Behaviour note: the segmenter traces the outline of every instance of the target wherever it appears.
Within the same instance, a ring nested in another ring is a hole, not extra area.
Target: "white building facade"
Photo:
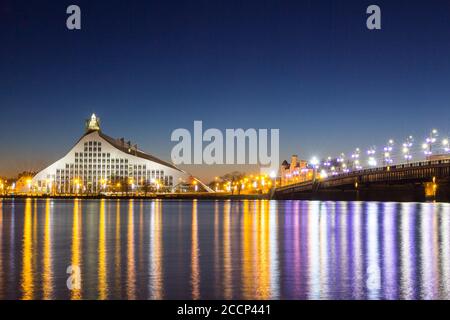
[[[102,133],[99,119],[93,114],[91,118],[86,121],[86,132],[66,155],[34,176],[32,180],[32,188],[34,192],[41,193],[74,194],[82,193],[93,194],[102,192],[151,190],[164,191],[174,191],[180,185],[190,183],[191,179],[190,175],[171,164],[157,158],[138,149],[137,145],[133,145],[123,139],[114,139]]]

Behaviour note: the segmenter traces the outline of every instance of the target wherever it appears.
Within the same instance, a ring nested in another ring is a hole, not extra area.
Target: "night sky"
[[[103,131],[108,135],[130,139],[143,149],[166,160],[170,159],[171,133],[176,128],[192,128],[194,120],[203,120],[204,128],[280,128],[282,160],[294,153],[307,160],[314,155],[321,157],[351,151],[356,147],[382,146],[390,137],[399,141],[411,134],[421,140],[434,126],[446,135],[450,130],[450,2],[445,0],[403,1],[351,1],[347,0],[275,1],[194,0],[182,1],[48,1],[0,0],[0,176],[12,176],[23,170],[38,170],[63,156],[83,133],[85,120],[93,111],[101,118]],[[69,31],[66,27],[66,7],[71,4],[80,5],[82,12],[82,31]],[[366,27],[366,8],[371,4],[380,5],[382,12],[382,31],[369,31]],[[206,170],[190,167],[190,171],[206,179],[230,170],[221,166]]]

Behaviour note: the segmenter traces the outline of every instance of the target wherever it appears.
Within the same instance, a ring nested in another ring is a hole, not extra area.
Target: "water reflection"
[[[401,294],[400,298],[405,299],[417,299],[415,294],[418,288],[418,287],[413,285],[416,278],[416,264],[415,257],[416,247],[414,231],[415,220],[416,216],[413,205],[409,204],[401,204],[401,213],[400,229],[401,233],[400,248],[401,263],[400,267],[401,271],[400,282],[400,290]]]
[[[192,207],[192,222],[191,233],[192,239],[191,244],[192,242],[191,251],[191,275],[192,297],[195,301],[200,298],[200,273],[199,256],[198,233],[197,208],[198,201],[194,199]]]
[[[224,289],[224,299],[232,299],[233,294],[232,277],[233,271],[233,267],[231,263],[231,234],[230,227],[231,205],[231,201],[226,201],[223,206],[223,260],[224,266],[223,275],[224,281],[223,285]],[[244,206],[247,206],[247,202],[244,202]]]
[[[419,237],[421,245],[420,246],[420,256],[423,257],[421,267],[421,288],[420,299],[431,299],[437,295],[437,288],[439,281],[437,266],[438,251],[437,244],[437,224],[435,208],[429,206],[421,205],[420,228],[420,233]]]
[[[386,204],[384,214],[380,217],[383,219],[382,226],[382,239],[383,243],[382,247],[384,258],[382,261],[383,264],[381,268],[383,281],[382,286],[385,288],[384,293],[384,299],[395,299],[398,294],[398,284],[397,279],[398,275],[397,264],[397,260],[398,254],[396,245],[397,241],[397,213],[396,211],[398,207],[394,204]]]
[[[115,287],[120,289],[121,283],[121,259],[122,261],[121,252],[121,221],[120,200],[116,200],[115,229],[115,240],[114,244],[115,248],[114,253],[115,253],[114,262],[114,271]],[[121,290],[119,289],[118,292],[121,293]]]
[[[159,199],[151,204],[151,216],[150,220],[151,224],[150,235],[150,263],[149,276],[150,280],[149,284],[150,292],[150,299],[163,299],[163,260],[162,225],[162,203]]]
[[[3,254],[4,256],[3,247],[3,199],[0,199],[0,299],[4,299],[4,275]]]
[[[434,203],[318,202],[292,201],[172,201],[94,200],[0,200],[0,299],[161,299],[165,298],[216,299],[450,299],[450,204]]]
[[[45,218],[44,227],[43,262],[43,277],[42,281],[43,285],[43,300],[49,300],[53,298],[53,273],[52,242],[52,226],[53,206],[50,199],[47,199],[45,205]]]
[[[357,202],[349,211],[349,214],[353,215],[353,226],[352,230],[351,237],[353,245],[351,248],[354,252],[352,262],[350,269],[351,276],[349,277],[353,280],[352,283],[352,287],[354,294],[354,298],[359,299],[365,299],[364,292],[365,288],[364,279],[365,281],[363,270],[363,261],[364,257],[363,248],[362,228],[363,224],[363,208],[362,203]]]
[[[136,285],[135,262],[135,245],[134,240],[135,242],[134,221],[134,201],[129,199],[128,208],[128,213],[127,236],[127,297],[129,300],[136,299]]]
[[[72,252],[71,267],[72,275],[75,277],[72,282],[73,286],[70,291],[72,300],[78,300],[82,298],[82,290],[81,290],[83,282],[82,278],[82,274],[80,272],[82,267],[81,263],[82,263],[81,228],[82,222],[81,207],[81,200],[75,200],[73,206],[73,212],[72,235]]]
[[[23,293],[22,298],[24,300],[28,300],[33,299],[34,295],[34,289],[33,278],[34,274],[32,261],[33,253],[32,246],[33,248],[32,237],[32,223],[33,225],[32,216],[32,200],[27,199],[25,204],[24,215],[23,245],[22,254],[22,277],[21,284]]]
[[[446,297],[450,296],[450,215],[442,212],[444,208],[440,207],[438,212],[439,222],[439,240],[438,246],[440,253],[440,262],[439,271],[441,274],[441,286],[439,294],[441,296]]]
[[[107,280],[107,262],[106,251],[105,228],[105,200],[101,200],[100,204],[99,223],[99,229],[98,252],[98,297],[101,301],[107,299],[107,293],[108,289]]]

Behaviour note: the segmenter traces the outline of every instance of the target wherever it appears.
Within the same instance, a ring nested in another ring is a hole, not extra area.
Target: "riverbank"
[[[124,194],[122,195],[30,195],[23,194],[17,195],[10,195],[0,196],[0,198],[23,199],[29,198],[36,199],[45,199],[49,198],[54,199],[158,199],[181,200],[191,200],[195,199],[202,200],[253,200],[270,199],[268,194],[239,195],[228,193],[181,193],[179,194],[165,194],[129,195]]]

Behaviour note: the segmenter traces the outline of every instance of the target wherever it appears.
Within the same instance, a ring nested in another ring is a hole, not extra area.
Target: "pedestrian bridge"
[[[343,173],[326,178],[292,184],[276,188],[271,196],[276,199],[313,199],[372,200],[395,201],[399,200],[412,201],[421,201],[425,199],[430,199],[450,201],[450,159],[441,160],[424,161],[381,167]]]

